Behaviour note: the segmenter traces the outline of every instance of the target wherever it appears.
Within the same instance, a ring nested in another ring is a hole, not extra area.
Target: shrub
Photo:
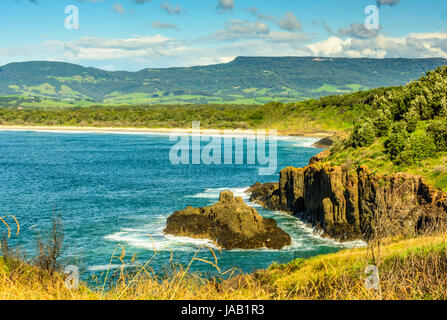
[[[393,121],[393,117],[390,111],[388,110],[378,110],[377,115],[374,120],[374,125],[376,129],[377,136],[380,137],[387,136],[391,127],[392,127]]]
[[[350,139],[351,145],[355,147],[367,147],[374,143],[376,136],[376,131],[374,126],[372,122],[368,120],[363,120],[358,124],[356,125]]]
[[[436,152],[436,146],[432,137],[424,135],[425,136],[411,136],[408,140],[407,144],[397,158],[397,162],[400,164],[407,165],[407,166],[420,161],[434,156]]]
[[[385,148],[391,159],[397,159],[398,157],[404,149],[409,135],[406,129],[406,123],[402,121],[395,123],[392,132],[385,143]]]
[[[427,129],[427,131],[433,138],[438,152],[439,151],[447,151],[447,118],[442,118],[442,119],[431,121]]]
[[[56,216],[55,213],[52,218],[51,225],[50,229],[45,236],[45,238],[41,238],[38,234],[37,240],[38,252],[36,259],[36,266],[43,270],[47,270],[51,276],[60,268],[59,259],[62,253],[62,246],[64,235],[60,216]]]
[[[416,130],[419,119],[420,121],[420,116],[416,109],[417,108],[412,107],[407,113],[404,118],[405,118],[407,131],[410,133],[414,132]]]

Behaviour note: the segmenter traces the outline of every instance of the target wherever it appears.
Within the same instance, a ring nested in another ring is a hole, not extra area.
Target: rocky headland
[[[383,236],[413,236],[422,233],[444,229],[447,225],[447,193],[424,183],[420,177],[402,173],[382,177],[372,174],[365,165],[355,169],[345,168],[341,166],[332,166],[322,161],[328,151],[311,159],[310,164],[303,168],[286,168],[281,171],[279,183],[255,184],[247,192],[251,194],[251,200],[267,208],[287,212],[296,216],[319,230],[323,231],[325,235],[343,241],[359,239],[367,239],[373,234]]]
[[[197,208],[189,207],[184,210],[178,211],[173,214],[168,218],[165,233],[177,236],[184,236],[199,239],[210,239],[218,246],[226,250],[237,249],[255,249],[259,248],[280,249],[291,244],[291,237],[279,227],[274,219],[264,218],[254,209],[245,204],[242,198],[238,197],[235,198],[232,192],[228,191],[223,191],[220,195],[219,202],[209,207]]]

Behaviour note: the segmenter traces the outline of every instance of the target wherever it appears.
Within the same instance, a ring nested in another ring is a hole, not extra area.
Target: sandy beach
[[[198,130],[194,129],[174,128],[131,128],[109,127],[77,127],[55,126],[0,126],[0,131],[16,130],[19,131],[30,131],[34,130],[39,131],[73,131],[96,132],[119,132],[142,133],[159,133],[166,134],[175,133],[198,134],[198,133],[205,134],[223,134],[223,133],[235,135],[246,135],[251,133],[254,131],[239,129],[229,130],[217,129],[202,129]],[[292,134],[288,131],[284,131],[278,130],[277,132],[278,136],[298,137],[321,138],[331,136],[335,133],[333,132],[318,130],[302,130],[304,131],[294,130]],[[255,133],[256,129],[254,129]]]

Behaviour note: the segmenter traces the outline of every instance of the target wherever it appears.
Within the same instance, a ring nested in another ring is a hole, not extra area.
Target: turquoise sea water
[[[258,165],[172,165],[169,160],[169,150],[173,144],[166,135],[65,132],[36,132],[2,131],[0,137],[0,216],[13,215],[19,220],[21,227],[20,236],[11,238],[11,246],[20,247],[30,259],[35,253],[36,233],[47,228],[53,208],[62,215],[65,234],[63,263],[79,265],[83,278],[107,270],[114,249],[120,244],[126,249],[126,261],[130,265],[132,256],[136,253],[136,263],[143,263],[153,256],[150,265],[155,271],[159,270],[168,263],[172,253],[174,262],[188,264],[199,246],[206,241],[168,236],[163,235],[166,219],[170,214],[187,206],[204,206],[216,203],[221,190],[231,190],[248,201],[248,196],[244,192],[252,183],[278,181],[280,169],[289,166],[305,166],[311,157],[322,150],[310,147],[315,140],[306,138],[285,138],[278,141],[278,172],[271,176],[258,176]],[[217,254],[219,266],[225,271],[235,266],[246,272],[268,267],[272,262],[287,262],[295,258],[337,251],[345,245],[316,236],[298,220],[285,214],[255,207],[263,216],[275,218],[279,225],[292,236],[294,242],[291,246],[279,251],[262,249],[251,251],[245,250],[225,251]],[[213,267],[197,260],[193,265],[194,270],[211,271]],[[119,268],[120,262],[116,258],[112,262],[112,268]],[[198,256],[209,259],[210,254],[204,250]]]

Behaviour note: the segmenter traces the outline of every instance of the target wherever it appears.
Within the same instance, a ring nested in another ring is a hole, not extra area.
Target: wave
[[[329,238],[323,237],[321,233],[300,220],[286,213],[278,211],[266,210],[259,205],[249,201],[249,196],[246,192],[249,186],[243,187],[232,187],[210,188],[206,189],[202,192],[193,195],[185,196],[188,198],[196,198],[207,199],[213,203],[218,201],[221,191],[230,190],[237,196],[241,196],[248,205],[258,208],[261,215],[275,218],[279,226],[291,235],[292,239],[291,245],[280,250],[276,250],[265,248],[252,250],[236,249],[231,252],[238,252],[248,251],[252,252],[261,251],[277,251],[300,252],[311,251],[323,247],[353,248],[366,246],[366,243],[360,240],[347,242],[340,242]],[[212,241],[207,239],[198,239],[168,235],[163,232],[167,216],[162,214],[150,216],[150,222],[140,227],[131,227],[123,228],[119,231],[104,237],[105,240],[123,244],[131,247],[153,251],[179,251],[184,252],[197,250],[200,246],[205,245],[217,250],[218,249]]]
[[[243,201],[249,200],[249,196],[246,192],[250,187],[251,186],[247,186],[245,187],[235,187],[213,188],[207,188],[204,192],[198,193],[194,195],[186,196],[188,198],[197,198],[210,199],[214,199],[218,200],[221,192],[224,191],[228,191],[226,190],[232,191],[236,198],[237,197],[242,197]]]
[[[367,244],[362,240],[356,240],[344,242],[341,242],[334,239],[323,236],[322,230],[318,230],[310,226],[297,218],[293,217],[286,213],[279,211],[272,211],[273,214],[281,217],[291,219],[290,221],[293,225],[294,233],[299,230],[302,237],[294,239],[292,236],[292,241],[296,241],[295,245],[292,244],[292,247],[300,247],[299,240],[305,240],[311,238],[317,240],[322,245],[328,245],[340,247],[345,248],[352,248],[365,247]],[[288,229],[293,229],[289,227]]]
[[[109,241],[127,245],[131,247],[153,251],[194,251],[198,249],[198,247],[205,245],[214,249],[218,249],[212,241],[207,239],[196,239],[185,237],[166,235],[163,234],[163,226],[158,228],[157,227],[158,234],[154,235],[145,234],[142,230],[134,229],[131,230],[127,229],[105,236],[104,239]]]
[[[87,267],[87,270],[93,272],[103,271],[120,269],[124,268],[124,269],[128,268],[137,267],[139,266],[136,264],[113,264],[111,265],[95,265]]]

